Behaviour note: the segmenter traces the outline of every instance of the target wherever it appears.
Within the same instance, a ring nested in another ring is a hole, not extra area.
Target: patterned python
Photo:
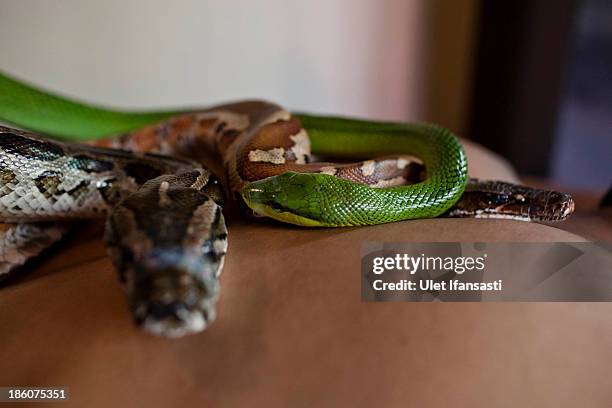
[[[227,235],[221,209],[221,191],[215,178],[203,166],[203,159],[212,152],[223,160],[230,195],[257,215],[304,226],[334,226],[367,225],[407,219],[439,216],[512,218],[524,220],[563,220],[573,211],[573,201],[568,194],[537,190],[505,183],[467,180],[467,162],[459,141],[451,132],[433,125],[382,123],[291,114],[277,105],[259,101],[239,102],[197,112],[123,113],[87,106],[51,95],[0,75],[0,119],[28,128],[62,137],[81,138],[123,133],[120,137],[96,140],[96,146],[54,142],[8,128],[0,128],[0,217],[3,222],[20,223],[6,231],[0,241],[0,252],[6,273],[60,238],[67,228],[57,221],[108,216],[105,242],[127,290],[130,306],[137,323],[153,334],[177,336],[202,330],[214,317],[214,304],[218,294],[218,280],[227,246]],[[423,162],[399,155],[345,164],[312,162],[311,147],[318,154],[348,158],[402,153],[418,156]],[[45,221],[53,224],[22,224]]]
[[[42,140],[35,135],[0,126],[0,216],[3,222],[21,223],[5,232],[2,241],[2,271],[6,273],[60,238],[67,228],[59,224],[31,224],[108,216],[106,228],[105,242],[126,289],[131,309],[137,322],[152,333],[173,336],[201,330],[214,318],[214,305],[218,292],[218,280],[227,246],[227,232],[220,206],[222,193],[218,180],[207,170],[192,162],[153,154],[135,154],[125,151]]]

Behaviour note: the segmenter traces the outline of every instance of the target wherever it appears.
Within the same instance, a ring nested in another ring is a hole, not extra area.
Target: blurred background
[[[318,0],[289,2],[281,0],[209,0],[107,0],[103,2],[76,0],[2,0],[0,19],[0,71],[54,91],[99,104],[129,108],[151,108],[206,105],[251,97],[271,99],[293,110],[357,116],[377,119],[434,121],[484,145],[510,160],[521,174],[545,178],[555,184],[580,189],[603,191],[612,184],[612,2],[603,0],[544,0],[494,1],[462,0]]]

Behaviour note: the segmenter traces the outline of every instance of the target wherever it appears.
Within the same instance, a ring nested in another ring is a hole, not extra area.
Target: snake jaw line
[[[313,227],[327,227],[332,226],[320,221],[309,218],[290,212],[288,208],[280,203],[278,195],[282,189],[276,189],[276,183],[280,180],[276,177],[272,177],[249,184],[244,187],[241,192],[241,196],[244,201],[257,217],[267,217],[282,222],[300,226]],[[297,174],[287,173],[282,175],[292,180]],[[266,187],[257,187],[262,184]]]
[[[285,223],[287,223],[299,226],[310,227],[331,227],[334,225],[328,225],[319,221],[311,219],[289,212],[276,210],[269,206],[258,203],[247,203],[249,206],[258,217],[267,217]]]

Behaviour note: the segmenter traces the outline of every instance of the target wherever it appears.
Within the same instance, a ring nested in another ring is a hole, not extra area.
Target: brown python
[[[241,191],[251,182],[291,172],[308,173],[322,173],[375,188],[382,188],[417,183],[426,178],[426,168],[418,158],[402,155],[391,156],[350,163],[315,162],[311,153],[309,136],[298,120],[278,105],[260,101],[248,101],[215,107],[205,111],[177,116],[163,122],[114,138],[104,139],[97,142],[100,146],[136,151],[178,155],[196,160],[202,157],[203,152],[212,152],[222,158],[228,182],[228,190],[237,202],[242,203]],[[526,221],[563,221],[574,211],[574,202],[570,194],[549,190],[542,190],[505,182],[469,179],[465,192],[456,204],[442,216],[449,217],[499,218]]]

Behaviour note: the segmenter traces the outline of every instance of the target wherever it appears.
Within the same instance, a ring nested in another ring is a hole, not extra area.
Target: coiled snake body
[[[227,233],[221,211],[222,195],[218,181],[202,164],[205,153],[213,151],[223,160],[229,194],[256,215],[304,226],[356,226],[435,216],[506,217],[527,220],[561,220],[573,211],[573,202],[567,194],[532,189],[499,182],[468,181],[466,157],[456,136],[436,125],[383,123],[292,114],[274,104],[258,101],[234,103],[196,112],[137,114],[126,114],[89,107],[35,90],[0,75],[0,119],[43,132],[64,136],[91,137],[124,132],[122,136],[95,141],[97,146],[54,142],[8,128],[0,128],[0,217],[3,222],[22,223],[3,233],[0,252],[6,273],[63,235],[62,224],[22,224],[34,222],[54,222],[77,218],[108,217],[105,241],[127,291],[131,310],[137,322],[153,333],[172,337],[201,330],[213,319],[219,276],[227,246]],[[391,155],[382,158],[347,164],[313,162],[310,145],[317,154],[346,158]],[[422,162],[398,154],[416,155]]]
[[[220,206],[222,194],[218,180],[208,171],[191,162],[153,154],[135,154],[125,151],[67,144],[40,139],[33,135],[0,126],[0,216],[4,222],[25,223],[108,217],[105,240],[121,279],[127,290],[130,306],[137,321],[153,333],[174,336],[203,329],[214,316],[214,304],[218,291],[218,280],[227,246],[227,233]],[[21,224],[3,236],[2,267],[5,272],[36,254],[47,245],[60,238],[65,229],[59,224]]]

